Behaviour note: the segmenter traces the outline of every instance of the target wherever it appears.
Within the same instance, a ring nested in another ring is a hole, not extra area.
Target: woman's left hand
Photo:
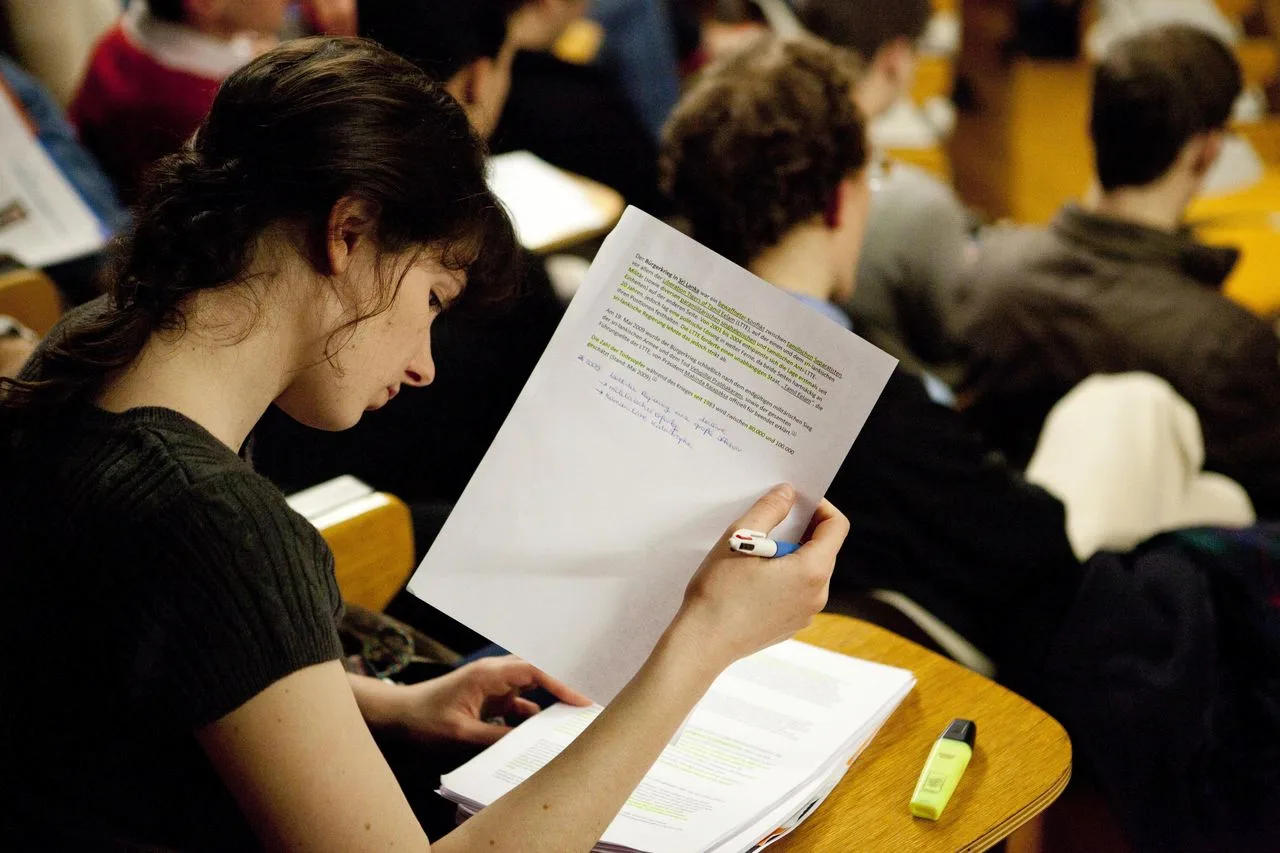
[[[449,741],[481,745],[491,745],[512,729],[508,725],[490,720],[511,715],[527,717],[539,712],[538,705],[520,696],[521,691],[538,687],[545,688],[559,700],[572,705],[584,706],[592,704],[589,699],[529,664],[513,656],[481,659],[463,666],[447,675],[403,688],[401,728],[408,738],[426,743]]]

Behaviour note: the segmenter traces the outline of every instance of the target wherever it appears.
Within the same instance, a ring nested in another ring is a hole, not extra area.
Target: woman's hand
[[[512,715],[527,717],[539,712],[536,704],[520,696],[521,691],[538,687],[545,688],[561,701],[578,706],[591,705],[589,699],[529,664],[513,656],[479,659],[447,675],[400,689],[400,711],[397,729],[411,739],[425,743],[448,741],[485,745],[493,744],[511,729],[506,724],[488,720]]]
[[[789,556],[778,558],[755,557],[731,551],[727,543],[732,531],[743,528],[768,532],[785,518],[796,501],[793,488],[784,485],[776,488],[762,498],[721,537],[687,587],[684,603],[670,630],[681,634],[691,631],[693,648],[720,667],[782,640],[809,624],[811,618],[825,606],[835,558],[849,530],[849,521],[825,499],[816,510],[801,548]]]

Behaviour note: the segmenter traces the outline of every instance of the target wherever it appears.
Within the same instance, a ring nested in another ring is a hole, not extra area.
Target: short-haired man
[[[503,110],[511,83],[511,70],[518,42],[509,35],[518,13],[522,21],[527,17],[519,0],[471,0],[465,3],[439,2],[435,0],[361,0],[359,8],[360,33],[412,62],[444,86],[466,110],[473,126],[481,135],[488,137],[496,126]]]
[[[901,367],[894,373],[828,492],[848,510],[854,529],[838,563],[835,584],[846,588],[889,588],[919,602],[997,661],[1006,677],[1014,680],[1036,661],[1079,577],[1079,567],[1066,538],[1062,504],[991,458],[957,412],[933,401],[920,377]],[[847,52],[814,39],[783,41],[768,39],[716,67],[684,97],[667,125],[663,150],[664,181],[696,239],[848,328],[850,320],[839,307],[853,290],[870,195],[864,121],[849,97],[859,62]]]
[[[919,167],[894,162],[877,178],[855,292],[847,307],[869,339],[903,359],[935,365],[951,361],[954,355],[945,318],[952,288],[963,267],[970,238],[970,218],[950,188]],[[883,115],[910,92],[917,58],[917,44],[934,12],[930,0],[797,0],[796,9],[801,26],[811,34],[860,55],[865,67],[854,90],[854,101],[869,119]]]
[[[1096,68],[1091,127],[1100,192],[1085,205],[1068,204],[1047,229],[1026,229],[986,239],[981,258],[959,288],[958,335],[970,354],[960,400],[982,430],[1020,464],[1028,458],[1051,405],[1090,374],[1143,371],[1165,378],[1197,411],[1204,435],[1207,468],[1237,480],[1248,491],[1260,518],[1280,518],[1280,344],[1270,326],[1223,296],[1220,289],[1238,258],[1237,251],[1198,244],[1184,229],[1184,214],[1223,146],[1224,130],[1241,87],[1241,72],[1231,52],[1211,35],[1184,25],[1169,25],[1117,41]]]

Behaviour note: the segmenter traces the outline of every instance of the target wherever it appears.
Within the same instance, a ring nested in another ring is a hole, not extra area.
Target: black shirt
[[[335,624],[342,606],[327,545],[311,525],[287,507],[280,492],[204,429],[176,412],[152,407],[116,414],[88,407],[26,438],[0,469],[0,539],[7,612],[0,623],[0,697],[0,824],[14,849],[131,849],[143,845],[199,850],[245,849],[256,846],[246,822],[193,736],[194,731],[226,715],[279,679],[299,669],[341,656]]]

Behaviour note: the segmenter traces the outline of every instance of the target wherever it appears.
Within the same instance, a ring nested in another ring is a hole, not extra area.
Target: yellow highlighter
[[[955,718],[932,748],[920,777],[910,804],[910,811],[914,816],[936,821],[944,810],[971,760],[976,737],[976,722]]]

